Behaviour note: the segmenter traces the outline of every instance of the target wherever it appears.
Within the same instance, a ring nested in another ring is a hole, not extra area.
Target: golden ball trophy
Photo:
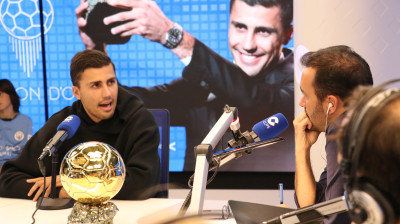
[[[114,148],[107,144],[93,141],[79,144],[70,150],[65,156],[61,164],[60,173],[61,181],[64,188],[69,195],[76,200],[72,211],[68,218],[68,224],[79,223],[94,223],[109,224],[113,223],[113,219],[116,214],[118,209],[114,203],[108,201],[118,193],[124,183],[126,172],[124,163],[121,156]]]

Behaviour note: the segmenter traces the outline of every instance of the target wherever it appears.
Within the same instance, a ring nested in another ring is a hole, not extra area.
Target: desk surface
[[[163,220],[168,220],[174,218],[182,205],[183,199],[169,199],[153,198],[142,201],[134,201],[112,200],[113,203],[115,203],[119,210],[114,219],[115,224],[133,223],[144,224],[159,223]],[[36,203],[30,200],[3,198],[0,197],[0,223],[32,223],[33,221],[31,217],[34,211],[35,211]],[[71,207],[70,209],[58,210],[38,210],[35,216],[36,223],[43,224],[65,224],[72,209]],[[204,203],[204,209],[217,210],[221,210],[223,205],[227,205],[227,201],[219,200],[206,200]],[[212,216],[205,216],[206,223],[221,223],[232,224],[236,223],[232,217],[226,220],[225,220],[214,215]]]

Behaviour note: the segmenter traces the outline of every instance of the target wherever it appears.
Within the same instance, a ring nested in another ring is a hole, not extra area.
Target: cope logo
[[[270,117],[267,122],[269,122],[267,123],[271,125],[272,126],[276,126],[274,125],[279,123],[279,119],[276,117]]]
[[[272,125],[272,127],[279,123],[279,121],[278,117],[272,116],[265,120],[263,120],[263,125],[267,126],[266,127],[266,128],[270,128]]]
[[[75,118],[73,116],[69,116],[65,118],[64,121],[65,122],[69,122]]]
[[[2,0],[0,4],[0,21],[3,27],[10,36],[9,40],[12,45],[13,52],[16,52],[16,59],[20,61],[19,65],[23,67],[23,71],[27,73],[27,77],[30,77],[30,73],[33,72],[33,67],[36,66],[36,60],[39,59],[39,52],[41,52],[41,44],[40,37],[41,33],[40,26],[40,21],[39,0]],[[44,34],[46,34],[50,29],[53,23],[54,17],[54,11],[50,0],[43,0],[43,16]]]

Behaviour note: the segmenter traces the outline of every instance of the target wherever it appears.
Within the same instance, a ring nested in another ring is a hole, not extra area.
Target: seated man
[[[108,56],[98,50],[85,50],[76,54],[71,61],[70,74],[73,85],[72,90],[74,95],[78,100],[69,106],[54,114],[45,124],[27,143],[17,159],[6,162],[0,176],[0,197],[31,198],[36,201],[42,192],[46,190],[45,197],[50,194],[50,177],[51,158],[46,158],[44,162],[47,168],[46,186],[43,186],[43,178],[36,161],[48,141],[56,132],[57,127],[68,115],[75,114],[80,118],[81,123],[75,135],[70,139],[65,141],[58,150],[59,158],[58,157],[59,166],[65,154],[72,148],[78,144],[89,141],[98,141],[106,143],[114,147],[122,157],[126,166],[126,177],[124,185],[114,199],[143,199],[154,196],[155,192],[151,190],[160,180],[160,161],[158,153],[159,137],[159,132],[153,116],[144,106],[140,99],[126,91],[123,87],[119,86],[115,73],[115,66]],[[56,185],[59,198],[69,197],[62,187],[59,174]]]
[[[349,115],[350,119],[343,129],[342,135],[338,143],[341,149],[338,158],[343,172],[345,188],[347,192],[349,204],[352,207],[349,213],[352,220],[358,223],[396,223],[400,224],[400,176],[399,172],[400,168],[400,89],[375,88],[358,88],[353,94],[349,102]]]
[[[337,131],[337,126],[332,122],[338,119],[342,118],[346,110],[343,103],[346,98],[351,95],[351,91],[359,85],[372,85],[372,75],[368,63],[359,55],[350,48],[346,46],[333,46],[313,52],[309,52],[302,57],[301,61],[305,68],[302,74],[300,85],[303,96],[300,100],[299,105],[305,109],[293,122],[295,130],[295,155],[296,163],[295,182],[296,202],[299,207],[305,207],[317,203],[323,202],[343,195],[344,193],[342,178],[337,160],[337,148],[336,141],[328,138],[325,145],[327,165],[318,182],[314,179],[311,167],[310,156],[310,151],[311,147],[317,140],[319,135],[324,132],[328,135],[334,135]],[[336,215],[332,215],[323,223],[350,223],[349,217],[344,213]]]

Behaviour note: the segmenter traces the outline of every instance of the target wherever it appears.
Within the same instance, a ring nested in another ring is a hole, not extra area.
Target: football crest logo
[[[41,32],[40,21],[39,0],[2,0],[0,4],[0,21],[3,27],[10,35],[9,40],[12,45],[12,49],[22,68],[25,73],[26,71],[28,78],[33,71],[33,68],[36,64],[36,60],[39,59],[39,53],[42,47],[40,38]],[[43,18],[44,34],[46,34],[50,29],[53,23],[54,17],[54,11],[50,0],[43,0]]]
[[[24,133],[21,131],[17,131],[16,133],[15,131],[14,138],[16,141],[22,141],[24,138]]]

